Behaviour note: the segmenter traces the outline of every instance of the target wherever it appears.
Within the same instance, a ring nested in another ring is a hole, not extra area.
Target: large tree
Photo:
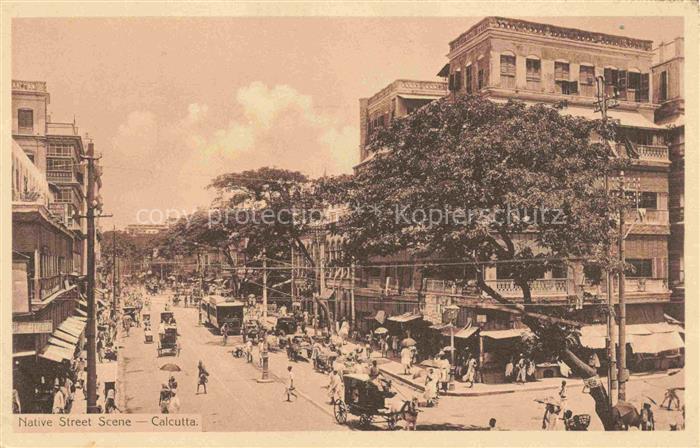
[[[308,273],[315,273],[316,261],[304,241],[309,234],[322,229],[325,209],[338,194],[337,187],[339,181],[325,179],[311,180],[300,172],[274,168],[264,167],[260,169],[220,175],[212,181],[210,187],[218,191],[220,198],[218,205],[209,211],[210,220],[217,222],[229,240],[240,241],[245,240],[245,250],[250,259],[289,260],[292,248],[304,257],[312,269]],[[330,314],[326,304],[320,300],[316,301],[329,318],[327,323],[331,324]],[[278,281],[289,275],[289,270],[276,270]]]
[[[418,256],[435,255],[472,266],[477,270],[476,283],[502,309],[518,314],[553,354],[561,356],[582,379],[592,379],[590,393],[596,403],[596,410],[606,429],[612,429],[613,424],[606,391],[601,381],[595,382],[596,372],[581,360],[582,352],[576,333],[577,323],[564,314],[537,310],[532,302],[531,282],[553,266],[573,260],[604,268],[613,265],[606,249],[615,235],[610,220],[620,201],[605,189],[604,175],[623,164],[611,156],[606,140],[614,138],[615,124],[564,116],[557,109],[543,105],[527,106],[516,101],[502,105],[477,96],[466,96],[456,100],[440,100],[427,106],[375,133],[369,145],[374,158],[359,170],[345,200],[353,206],[342,224],[342,232],[347,236],[347,254],[359,259],[406,250]],[[483,270],[490,263],[498,263],[522,292],[522,299],[513,301],[502,296],[484,280]]]

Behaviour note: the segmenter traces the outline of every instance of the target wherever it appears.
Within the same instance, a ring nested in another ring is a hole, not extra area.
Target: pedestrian
[[[385,337],[381,339],[380,348],[381,346],[381,353],[383,358],[387,358],[389,349],[388,344],[387,338],[385,335]]]
[[[296,398],[298,398],[295,391],[294,380],[294,374],[292,371],[292,365],[287,367],[286,390],[286,397],[287,397],[286,401],[291,402],[291,397],[293,396]]]
[[[52,414],[61,414],[65,412],[65,398],[61,389],[58,385],[54,385],[53,395]]]
[[[207,386],[208,378],[209,374],[204,365],[201,359],[198,364],[198,376],[197,395],[199,392],[200,386],[203,386],[204,392],[206,395],[207,391]]]
[[[522,353],[520,356],[517,364],[517,368],[516,375],[517,375],[516,382],[520,384],[522,384],[526,382],[526,367],[527,369],[526,361]]]
[[[330,404],[335,404],[335,402],[340,400],[342,396],[340,392],[343,384],[340,376],[336,368],[330,374],[328,391],[330,400]]]
[[[675,403],[675,408],[678,409],[680,408],[680,400],[676,392],[676,388],[670,388],[665,391],[663,400],[659,407],[663,407],[668,400],[667,410],[671,410],[672,405]]]
[[[433,407],[437,398],[438,386],[437,381],[438,383],[437,377],[433,369],[429,369],[425,382],[425,386],[424,397],[428,406]]]
[[[546,403],[545,413],[543,417],[542,424],[542,429],[551,431],[556,429],[558,419],[558,415],[560,411],[560,409],[556,404],[549,402]]]
[[[168,413],[178,413],[180,409],[180,401],[178,396],[175,390],[171,391],[171,395],[168,404]]]
[[[497,422],[495,418],[490,418],[489,421],[489,430],[492,431],[498,431],[501,429],[497,427]]]
[[[411,359],[412,355],[411,350],[409,347],[404,347],[401,351],[401,363],[404,369],[404,375],[409,375],[410,373],[411,363]]]
[[[228,326],[225,322],[221,327],[220,331],[223,337],[223,345],[225,346],[227,345],[228,331]]]
[[[252,363],[253,359],[252,351],[253,347],[251,339],[248,339],[246,343],[246,358],[248,363]]]
[[[654,415],[649,402],[645,402],[642,407],[640,411],[641,431],[653,431],[655,428]]]
[[[162,384],[161,389],[159,396],[159,405],[161,413],[169,413],[168,406],[171,395],[171,391],[166,384]]]
[[[505,374],[504,372],[506,382],[511,382],[513,379],[514,367],[513,363],[513,359],[511,356],[505,366]]]
[[[466,365],[467,371],[464,377],[463,376],[463,381],[467,384],[469,388],[473,387],[475,379],[476,371],[476,367],[477,363],[475,358],[469,353]]]
[[[105,413],[113,413],[116,409],[116,411],[120,411],[119,410],[116,405],[115,398],[115,390],[114,388],[110,388],[107,392],[105,403]]]
[[[527,381],[535,381],[535,375],[536,369],[534,361],[530,358],[527,362],[527,370],[526,377]]]
[[[96,344],[96,350],[99,363],[103,363],[104,349],[104,345],[102,337],[98,337]]]
[[[566,380],[562,380],[561,387],[559,393],[559,398],[560,398],[559,402],[561,409],[566,411],[567,393],[567,384]]]
[[[365,347],[365,352],[367,360],[368,362],[371,358],[372,354],[372,347],[370,343],[367,343]]]

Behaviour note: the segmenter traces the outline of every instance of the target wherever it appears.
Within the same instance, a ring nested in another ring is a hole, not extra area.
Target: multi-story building
[[[407,80],[396,80],[371,97],[360,99],[360,163],[358,167],[365,163],[370,155],[366,148],[370,136],[377,129],[387,125],[391,120],[405,116],[417,109],[435,100],[445,96],[447,92],[447,82]]]
[[[590,118],[601,118],[594,110],[596,78],[603,77],[608,95],[617,94],[619,105],[608,114],[619,122],[622,135],[620,145],[632,145],[639,155],[627,176],[638,180],[639,207],[644,213],[630,210],[626,219],[630,230],[625,242],[626,261],[636,268],[627,274],[626,287],[629,321],[633,323],[652,312],[657,317],[663,314],[663,305],[669,302],[670,292],[668,287],[669,185],[670,162],[665,127],[655,123],[654,115],[658,107],[650,93],[653,89],[652,69],[654,57],[651,41],[610,35],[504,18],[490,17],[481,21],[449,44],[449,81],[450,95],[481,94],[496,101],[514,98],[529,103],[539,102],[564,104],[563,113]],[[552,299],[563,299],[572,292],[571,278],[563,272],[556,279],[553,271],[552,277],[535,282],[534,294],[547,294]],[[486,272],[487,280],[499,291],[510,291],[513,281],[501,277],[495,268]],[[596,291],[602,296],[605,291]]]
[[[636,186],[637,208],[626,212],[627,235],[625,242],[626,261],[632,266],[625,279],[628,325],[663,321],[665,310],[671,302],[672,285],[675,298],[682,295],[682,161],[683,145],[682,128],[668,131],[665,120],[682,123],[682,80],[679,76],[682,56],[677,53],[682,44],[663,45],[664,56],[656,61],[651,41],[510,19],[489,16],[449,43],[448,63],[437,75],[447,79],[447,100],[463,95],[480,95],[498,102],[516,99],[528,104],[543,103],[557,104],[562,113],[593,119],[602,118],[595,109],[597,77],[604,81],[605,94],[617,97],[617,107],[609,110],[608,117],[617,120],[620,126],[619,150],[636,155],[625,175]],[[420,310],[423,318],[439,330],[447,305],[459,305],[458,325],[472,324],[496,339],[515,335],[512,329],[520,325],[516,317],[490,305],[486,295],[471,282],[459,287],[450,280],[427,276],[414,266],[421,262],[399,254],[392,257],[374,260],[378,266],[358,269],[354,276],[354,311],[359,327],[363,318],[380,320],[393,315],[396,322],[405,323],[415,318],[414,310]],[[360,99],[361,129],[360,167],[373,157],[365,149],[371,130],[399,116],[393,97],[401,97],[397,81],[368,100]],[[531,284],[533,300],[538,303],[571,305],[571,298],[581,291],[574,283],[576,267],[552,270]],[[502,295],[515,301],[522,300],[521,291],[505,273],[494,267],[485,269],[485,282]],[[584,301],[582,315],[593,322],[601,318],[600,307]],[[330,272],[325,284],[345,292],[351,280],[336,280],[337,273]],[[600,303],[607,295],[607,284],[586,288]],[[330,238],[318,255],[329,263],[335,242]],[[616,280],[611,286],[615,299],[619,293]],[[669,222],[669,208],[673,211],[673,229]],[[424,98],[421,104],[427,104],[432,99]]]
[[[662,43],[655,51],[655,60],[652,69],[652,101],[660,106],[655,110],[655,120],[657,124],[668,127],[667,136],[671,165],[669,179],[669,217],[671,226],[668,247],[669,266],[668,279],[672,290],[670,312],[678,318],[683,319],[684,315],[684,182],[684,79],[684,67],[683,38],[677,38],[670,42]]]
[[[50,387],[55,376],[64,374],[65,363],[72,359],[82,340],[86,317],[85,302],[81,298],[81,286],[76,280],[86,273],[85,226],[80,220],[86,209],[84,187],[84,169],[81,164],[83,151],[82,140],[73,124],[52,123],[47,112],[50,97],[44,82],[12,80],[13,138],[12,170],[13,266],[13,387],[18,391],[24,412],[50,412]]]

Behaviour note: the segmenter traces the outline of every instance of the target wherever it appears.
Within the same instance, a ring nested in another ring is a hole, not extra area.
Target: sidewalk
[[[578,378],[569,378],[555,377],[522,384],[509,383],[499,384],[489,384],[475,383],[472,388],[467,387],[465,383],[458,382],[454,382],[455,388],[445,393],[441,392],[441,395],[452,396],[481,396],[514,393],[528,391],[558,390],[561,386],[561,381],[566,379],[568,387],[583,387],[583,381]],[[424,372],[416,379],[409,375],[403,375],[404,370],[402,364],[383,358],[378,361],[378,366],[381,372],[390,377],[421,391],[425,390],[424,384],[425,378]],[[661,373],[641,374],[634,374],[630,375],[629,381],[646,380],[665,377],[669,374],[665,372]],[[425,370],[425,368],[419,366],[420,369]]]

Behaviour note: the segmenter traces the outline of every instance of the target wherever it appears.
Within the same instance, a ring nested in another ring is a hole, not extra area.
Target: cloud
[[[358,160],[359,131],[353,126],[341,125],[333,117],[321,112],[314,106],[312,98],[287,85],[277,85],[271,88],[260,82],[254,82],[238,89],[235,95],[236,105],[241,118],[230,121],[226,127],[215,131],[201,148],[202,161],[206,163],[219,162],[240,169],[252,169],[262,166],[274,166],[301,171],[312,176],[350,172]]]

